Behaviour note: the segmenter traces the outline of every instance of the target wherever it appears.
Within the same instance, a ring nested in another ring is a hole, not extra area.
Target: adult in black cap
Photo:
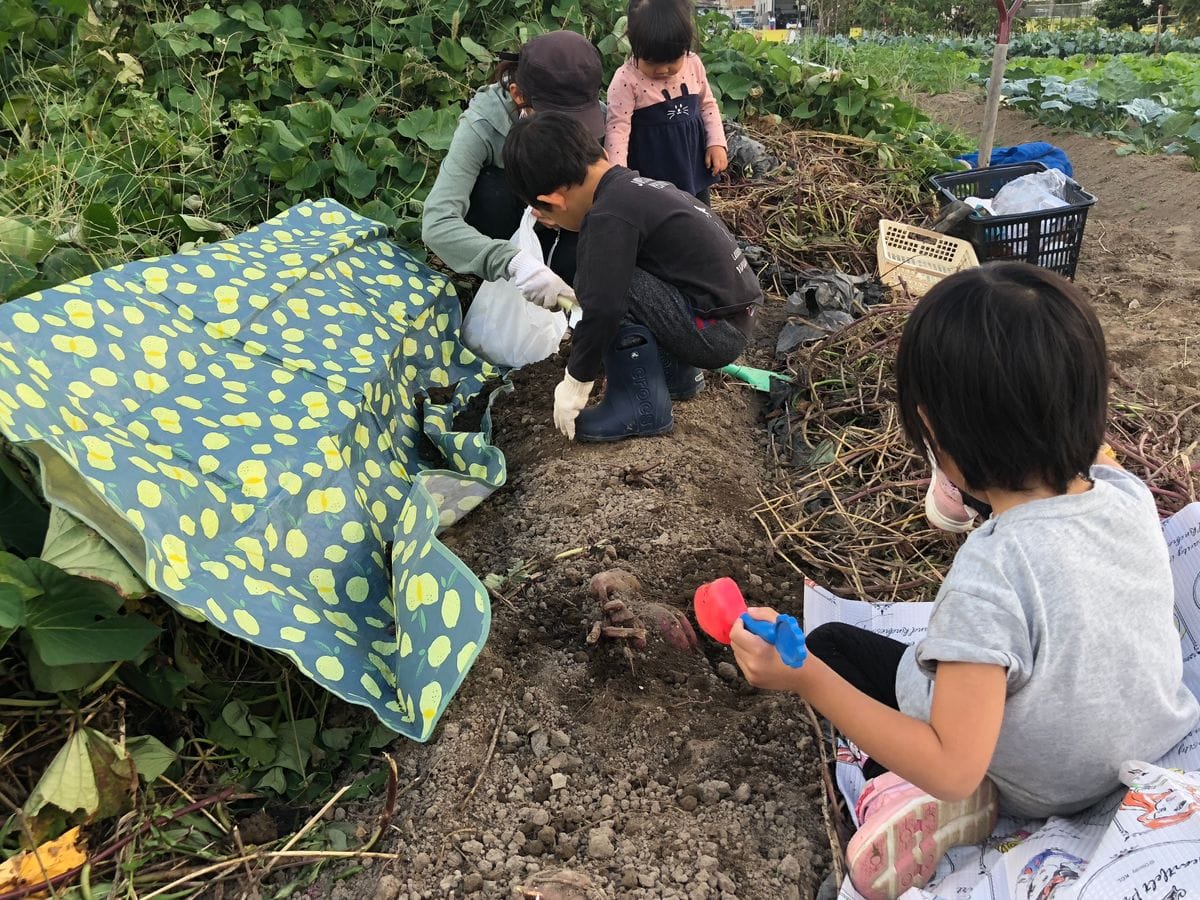
[[[511,277],[527,299],[549,308],[556,306],[560,295],[574,296],[569,286],[574,279],[576,234],[538,225],[546,264],[515,248],[509,240],[518,227],[524,207],[509,187],[503,172],[503,147],[510,128],[521,116],[542,111],[562,112],[578,120],[601,142],[605,132],[604,111],[598,99],[602,78],[602,64],[596,48],[583,36],[571,31],[556,31],[531,38],[516,55],[506,55],[498,68],[493,83],[479,90],[460,119],[450,147],[424,207],[421,235],[426,246],[456,272],[476,275],[488,281]]]

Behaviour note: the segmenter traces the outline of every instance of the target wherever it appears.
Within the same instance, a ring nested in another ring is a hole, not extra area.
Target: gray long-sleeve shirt
[[[422,220],[422,241],[455,272],[475,275],[487,280],[497,280],[507,277],[508,265],[516,254],[516,247],[507,239],[492,239],[465,222],[472,191],[480,172],[487,166],[503,167],[503,146],[509,130],[518,117],[516,106],[500,84],[491,84],[478,91],[461,117],[450,147],[424,205]]]

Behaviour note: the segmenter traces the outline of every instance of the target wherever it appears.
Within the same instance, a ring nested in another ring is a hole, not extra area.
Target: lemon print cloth
[[[460,305],[449,282],[388,240],[386,227],[326,200],[304,203],[231,240],[167,257],[125,264],[0,306],[0,429],[37,461],[46,497],[96,528],[178,611],[289,657],[306,675],[349,702],[369,706],[383,722],[410,738],[425,740],[479,653],[488,633],[491,609],[485,588],[435,536],[485,499],[506,477],[504,456],[491,444],[489,415],[478,432],[454,432],[455,415],[499,372],[459,343]]]

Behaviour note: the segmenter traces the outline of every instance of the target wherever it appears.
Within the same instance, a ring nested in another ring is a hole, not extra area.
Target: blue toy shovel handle
[[[804,632],[794,617],[787,615],[779,615],[775,622],[753,619],[747,611],[739,616],[746,629],[759,638],[775,646],[783,662],[791,668],[801,668],[807,656]]]

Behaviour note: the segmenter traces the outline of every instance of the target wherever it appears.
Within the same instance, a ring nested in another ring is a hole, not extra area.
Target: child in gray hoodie
[[[546,219],[537,228],[548,265],[517,249],[509,240],[518,227],[524,208],[508,185],[503,173],[503,147],[510,128],[521,116],[537,111],[562,111],[583,123],[599,142],[604,136],[604,111],[598,99],[603,70],[598,52],[585,37],[570,31],[542,34],[528,41],[517,56],[501,62],[494,82],[478,91],[461,118],[450,147],[426,201],[422,221],[422,241],[454,271],[491,280],[512,278],[527,300],[549,308],[556,307],[560,295],[574,296],[569,285],[574,276],[574,234],[560,232]]]

